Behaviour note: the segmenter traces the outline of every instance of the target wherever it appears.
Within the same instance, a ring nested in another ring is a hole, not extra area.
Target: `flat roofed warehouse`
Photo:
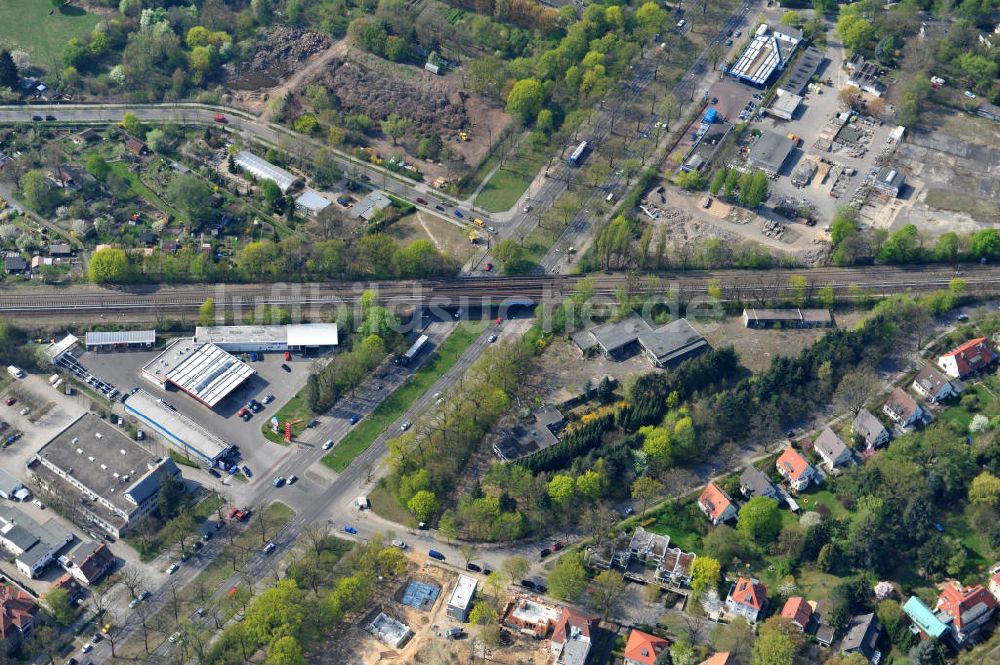
[[[801,95],[814,75],[818,72],[824,60],[823,53],[813,47],[809,47],[800,54],[794,65],[782,82],[779,90],[794,95]]]
[[[746,308],[743,313],[744,326],[748,328],[767,328],[779,326],[787,326],[803,328],[812,327],[828,327],[833,325],[833,317],[828,309],[768,309]]]
[[[89,331],[85,333],[85,345],[88,350],[103,350],[125,348],[149,348],[155,345],[156,337],[156,330],[138,330],[136,331]]]
[[[198,343],[211,343],[230,353],[257,351],[299,351],[316,350],[338,345],[339,341],[337,323],[312,323],[310,324],[223,326],[196,326],[193,342]]]
[[[750,152],[748,160],[750,165],[761,169],[769,173],[776,174],[780,172],[782,167],[794,148],[793,142],[785,136],[770,131],[764,130],[758,138]]]
[[[200,344],[184,338],[171,344],[159,355],[142,368],[142,376],[162,387],[171,384],[212,409],[247,379],[257,373],[254,369],[218,346],[210,343]]]
[[[138,417],[143,424],[150,427],[167,441],[172,446],[187,458],[193,457],[198,461],[208,465],[215,465],[232,451],[232,446],[205,430],[192,420],[168,406],[161,400],[142,389],[128,397],[125,406],[126,411]]]
[[[460,621],[466,621],[470,610],[477,585],[477,579],[464,575],[460,575],[457,581],[456,585],[449,598],[447,606],[447,615],[450,617]]]
[[[85,413],[66,426],[38,451],[35,462],[29,462],[32,472],[54,493],[64,497],[68,493],[78,494],[81,501],[71,500],[70,504],[84,512],[90,520],[114,535],[118,535],[157,507],[161,474],[179,476],[179,471],[172,460],[152,454],[106,421],[91,413]]]
[[[248,151],[244,150],[237,153],[234,160],[236,165],[246,172],[261,180],[270,180],[276,184],[283,193],[287,193],[291,189],[299,182],[299,178],[288,171],[269,162]]]

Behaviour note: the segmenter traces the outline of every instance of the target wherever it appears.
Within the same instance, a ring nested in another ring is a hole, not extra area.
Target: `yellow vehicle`
[[[104,625],[101,631],[104,634],[108,634],[112,628],[112,624],[109,623]]]
[[[459,136],[462,141],[469,141],[470,137],[469,133],[466,131],[459,131]]]
[[[481,219],[477,217],[478,218],[474,218],[473,223],[478,226],[481,227],[485,227],[485,222]]]

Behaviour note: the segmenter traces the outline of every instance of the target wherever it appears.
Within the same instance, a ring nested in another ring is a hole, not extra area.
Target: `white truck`
[[[11,365],[7,369],[8,374],[17,379],[22,379],[26,376],[25,372],[21,369],[15,366]]]

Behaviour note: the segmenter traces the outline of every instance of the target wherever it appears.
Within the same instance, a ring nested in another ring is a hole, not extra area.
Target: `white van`
[[[22,379],[26,376],[23,370],[15,366],[11,365],[7,369],[9,375],[17,379]]]
[[[681,19],[677,24],[676,26],[678,29],[682,29],[686,24],[686,20],[685,19]]]

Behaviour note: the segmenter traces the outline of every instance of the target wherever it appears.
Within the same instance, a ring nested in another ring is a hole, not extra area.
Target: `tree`
[[[910,263],[920,260],[922,251],[921,242],[917,227],[913,224],[907,224],[890,235],[878,255],[879,260],[888,263],[903,264]]]
[[[970,502],[977,505],[983,505],[995,509],[1000,505],[1000,479],[988,471],[982,471],[979,475],[974,478],[969,488],[968,495]]]
[[[838,384],[833,396],[834,401],[843,408],[850,410],[855,415],[881,387],[881,382],[875,373],[866,367],[862,367],[845,373]]]
[[[782,24],[798,29],[801,29],[803,22],[801,15],[795,11],[786,11],[780,20]]]
[[[140,135],[142,131],[142,123],[136,114],[132,112],[124,112],[121,125],[129,134],[136,135]]]
[[[711,643],[716,650],[722,652],[729,652],[734,661],[738,663],[746,663],[750,655],[751,647],[755,639],[754,630],[742,617],[737,617],[727,624],[722,624],[713,630],[711,638]]]
[[[283,195],[281,189],[274,181],[267,179],[262,182],[261,186],[264,197],[269,207],[273,210],[277,211],[280,204],[283,203]]]
[[[512,584],[518,581],[527,573],[530,568],[530,562],[522,556],[512,556],[506,558],[501,565],[501,570],[509,576]]]
[[[575,480],[571,475],[565,474],[557,474],[548,482],[546,490],[548,495],[553,502],[558,507],[563,507],[569,504],[575,494]]]
[[[186,553],[186,549],[188,540],[194,537],[197,526],[192,515],[188,513],[183,513],[169,520],[164,527],[165,538],[180,545],[182,553]]]
[[[211,203],[212,189],[205,181],[192,173],[176,174],[167,186],[166,196],[179,210],[189,216],[194,223],[203,223],[208,221],[212,214],[212,207]]]
[[[488,645],[495,646],[499,641],[498,614],[495,608],[488,602],[481,600],[475,604],[469,614],[469,622],[473,625],[479,626],[480,638]]]
[[[199,314],[198,325],[203,326],[210,326],[215,323],[216,313],[215,302],[213,298],[209,297],[204,302],[199,308]]]
[[[696,596],[699,596],[709,589],[717,586],[721,578],[721,567],[719,561],[713,558],[705,556],[696,557],[692,570],[692,575],[691,586]]]
[[[859,652],[855,652],[848,654],[835,654],[825,661],[823,665],[869,665],[869,662],[866,657]]]
[[[428,490],[419,490],[407,503],[407,507],[419,521],[426,521],[440,510],[440,505],[434,493]]]
[[[341,174],[334,155],[330,150],[324,149],[320,149],[314,154],[313,161],[313,176],[314,184],[321,188],[326,188],[330,187],[340,180]]]
[[[642,476],[634,481],[631,490],[631,495],[633,499],[641,502],[642,506],[641,514],[645,515],[649,502],[654,499],[662,495],[665,488],[663,484],[650,476]]]
[[[63,626],[67,626],[72,623],[75,617],[75,612],[71,602],[69,592],[64,588],[60,588],[49,591],[44,597],[46,606],[56,622]]]
[[[986,258],[989,259],[1000,257],[1000,230],[989,228],[978,231],[974,234],[971,240],[970,247],[970,254],[978,259]]]
[[[673,644],[669,648],[670,661],[672,665],[693,665],[697,660],[697,655],[687,634],[681,633]]]
[[[729,565],[734,559],[740,559],[744,557],[744,546],[737,531],[728,525],[720,525],[710,531],[704,540],[705,550],[708,554],[725,565]]]
[[[620,600],[625,589],[625,583],[623,577],[619,572],[612,570],[606,570],[598,574],[593,580],[590,586],[592,597],[592,606],[600,612],[605,620]]]
[[[169,520],[179,515],[187,508],[187,504],[189,499],[183,482],[169,475],[162,475],[158,495],[158,504],[160,515],[165,519]]]
[[[307,665],[308,661],[304,656],[301,646],[296,638],[289,635],[284,635],[276,639],[268,645],[266,665]]]
[[[920,642],[913,647],[908,654],[909,660],[912,665],[944,665],[946,661],[942,645],[938,640],[932,639],[928,639]]]
[[[737,531],[749,540],[761,546],[771,542],[776,538],[781,528],[781,515],[777,502],[768,497],[758,496],[751,499],[740,509],[737,525]]]
[[[581,555],[576,553],[570,553],[562,556],[558,561],[547,579],[550,593],[558,599],[569,602],[576,602],[586,589],[588,577]]]
[[[131,276],[131,268],[125,251],[119,248],[104,248],[91,255],[88,271],[90,280],[95,283],[120,283],[127,282]]]
[[[97,180],[103,182],[111,171],[111,168],[101,155],[97,153],[92,153],[87,159],[84,165],[87,172]]]
[[[16,90],[19,84],[19,77],[17,67],[9,51],[5,49],[0,50],[0,88],[7,87]]]
[[[875,37],[875,27],[867,20],[858,15],[853,11],[842,10],[836,25],[836,32],[846,46],[853,51],[863,50]]]
[[[517,242],[509,237],[493,245],[491,252],[492,256],[500,265],[501,270],[504,274],[508,274],[516,270],[523,260],[524,252],[523,247]]]
[[[397,145],[397,141],[405,135],[412,123],[409,119],[394,113],[381,121],[381,128],[383,132],[391,137],[393,145]]]
[[[519,114],[525,123],[529,124],[535,120],[544,100],[544,92],[540,82],[536,79],[528,78],[516,82],[508,95],[507,102],[507,108],[508,112]]]
[[[44,212],[52,205],[53,199],[53,189],[44,171],[36,169],[29,171],[22,175],[19,181],[20,188],[29,207]]]
[[[761,625],[758,638],[753,646],[750,665],[793,665],[796,654],[804,639],[802,634],[789,620],[782,617],[771,617]]]
[[[170,148],[170,142],[165,132],[161,129],[155,128],[146,133],[145,141],[152,152],[161,153],[168,151]]]

